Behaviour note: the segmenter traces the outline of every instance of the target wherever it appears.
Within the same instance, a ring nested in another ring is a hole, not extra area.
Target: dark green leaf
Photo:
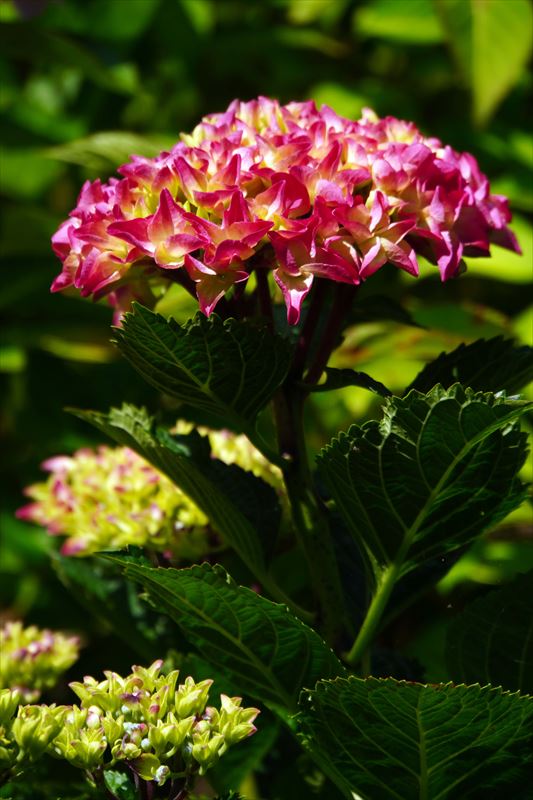
[[[350,678],[319,682],[314,691],[303,694],[299,719],[303,741],[322,768],[348,796],[365,800],[453,800],[482,797],[500,797],[500,790],[511,791],[513,797],[525,797],[529,769],[533,760],[533,703],[531,698],[505,692],[498,688],[474,686],[426,685],[371,678],[365,680]]]
[[[529,572],[499,589],[492,591],[468,605],[451,623],[447,636],[446,658],[450,676],[457,682],[474,683],[489,683],[513,690],[519,690],[525,693],[533,693],[533,618],[531,604],[533,581],[533,572]]]
[[[321,473],[351,533],[359,543],[377,579],[393,563],[398,577],[422,562],[471,542],[481,531],[499,521],[522,502],[525,492],[517,474],[525,459],[526,440],[513,423],[533,404],[473,392],[457,384],[446,391],[439,385],[426,395],[412,390],[406,398],[390,398],[385,401],[383,421],[351,426],[347,434],[343,433],[321,452],[318,460]]]
[[[325,369],[326,377],[325,382],[314,386],[311,391],[316,392],[326,391],[353,386],[366,389],[384,397],[391,396],[391,392],[385,385],[363,372],[358,372],[351,369],[338,369],[329,367]]]
[[[95,412],[74,412],[78,416],[94,425],[119,443],[132,448],[158,469],[165,474],[202,509],[226,543],[231,545],[256,576],[263,574],[265,567],[264,551],[259,533],[263,534],[266,542],[275,535],[279,521],[279,504],[274,490],[259,479],[234,465],[228,466],[202,456],[196,437],[171,437],[165,430],[157,430],[153,420],[144,409],[126,405],[119,409],[113,409],[107,414]]]
[[[459,382],[477,391],[499,392],[503,390],[510,394],[516,394],[533,379],[533,348],[526,345],[516,346],[513,341],[499,336],[488,340],[480,339],[468,345],[462,344],[450,353],[442,353],[432,362],[424,367],[405,392],[415,389],[421,392],[429,392],[438,382],[448,389],[454,383]]]
[[[247,321],[228,320],[224,322],[214,314],[208,319],[201,314],[182,326],[136,304],[134,312],[125,316],[122,328],[116,330],[116,342],[125,356],[147,381],[160,390],[209,413],[227,416],[228,425],[244,430],[253,424],[258,413],[266,404],[287,375],[290,359],[290,350],[285,341],[271,333],[267,327],[255,327]]]
[[[175,620],[191,643],[214,666],[227,672],[233,682],[245,693],[257,698],[266,704],[294,711],[299,693],[303,687],[313,686],[320,677],[331,677],[344,673],[344,668],[331,650],[321,639],[317,633],[291,614],[285,606],[273,603],[247,588],[238,586],[221,567],[205,564],[181,570],[148,568],[126,563],[124,569],[126,577],[139,582],[155,606]]]
[[[122,81],[97,58],[91,51],[80,44],[60,35],[42,29],[31,23],[11,22],[7,24],[0,24],[0,48],[3,54],[11,56],[15,60],[27,61],[34,65],[37,61],[42,64],[75,68],[95,83],[111,91],[124,92],[129,91]]]
[[[120,574],[108,564],[99,563],[93,559],[81,559],[58,556],[54,558],[53,565],[60,580],[83,607],[105,627],[110,629],[142,658],[149,661],[157,657],[157,635],[152,621],[152,640],[141,629],[142,623],[149,620],[136,619],[129,602],[128,592],[120,578]],[[140,612],[146,615],[146,606]]]
[[[410,326],[419,328],[423,327],[413,317],[401,304],[392,298],[384,295],[371,295],[355,303],[349,313],[348,318],[350,323],[355,324],[364,322],[387,321],[395,322]]]

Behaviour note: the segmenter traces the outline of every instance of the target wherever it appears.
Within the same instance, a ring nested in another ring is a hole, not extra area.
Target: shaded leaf
[[[180,627],[193,646],[214,666],[226,672],[242,691],[270,705],[294,711],[301,688],[313,685],[321,677],[331,677],[343,673],[344,669],[332,651],[315,632],[290,613],[287,607],[273,603],[249,589],[237,585],[222,567],[205,564],[181,570],[148,568],[126,563],[124,567],[125,576],[140,583],[149,598],[157,608],[169,615]]]
[[[125,315],[122,328],[115,330],[116,344],[133,366],[156,388],[204,411],[227,417],[228,425],[244,429],[252,425],[259,411],[264,407],[286,376],[290,360],[290,350],[285,341],[274,335],[265,327],[258,328],[245,321],[230,319],[224,322],[214,314],[208,319],[201,314],[182,326],[136,304],[133,312]]]
[[[531,599],[533,583],[533,572],[529,572],[499,589],[492,591],[468,605],[450,624],[447,635],[446,660],[450,675],[455,681],[487,683],[526,693],[533,693],[533,616],[531,612]]]
[[[499,521],[520,504],[525,496],[525,488],[516,476],[525,459],[527,438],[513,424],[532,404],[474,392],[457,384],[446,390],[437,385],[427,396],[412,390],[406,398],[386,398],[383,421],[354,425],[320,452],[318,463],[325,482],[348,528],[359,543],[377,580],[385,569],[394,564],[397,578],[430,558],[444,554],[470,542],[483,530]]]
[[[390,390],[382,383],[375,380],[367,374],[350,369],[340,369],[325,367],[326,379],[323,383],[313,386],[311,390],[313,392],[328,391],[353,386],[367,389],[383,397],[392,396]]]
[[[103,625],[112,629],[114,633],[142,658],[148,661],[153,660],[157,655],[158,635],[152,613],[147,618],[146,608],[136,607],[130,594],[114,568],[107,564],[98,563],[93,559],[79,559],[56,555],[53,560],[53,565],[59,579],[82,606]]]
[[[0,48],[2,52],[16,60],[34,63],[59,65],[76,68],[89,79],[110,91],[129,93],[129,88],[88,49],[66,37],[44,30],[33,23],[11,22],[7,24],[0,24]]]
[[[392,298],[384,295],[372,295],[359,302],[354,303],[348,315],[348,319],[351,324],[357,324],[363,322],[386,321],[391,321],[414,327],[423,328],[401,304]]]
[[[512,789],[514,797],[520,797],[528,784],[528,771],[532,762],[533,724],[533,704],[531,698],[505,692],[498,688],[474,686],[426,685],[371,678],[364,680],[351,677],[319,682],[315,690],[302,695],[299,723],[303,741],[321,767],[348,796],[365,800],[448,800],[503,796]]]
[[[529,59],[533,44],[533,12],[530,0],[434,0],[451,48],[455,55],[464,77],[473,94],[473,117],[479,123],[485,123],[518,80]]]
[[[264,552],[259,533],[263,533],[266,543],[275,535],[281,512],[275,491],[261,480],[234,465],[229,466],[210,459],[202,450],[200,437],[171,437],[167,431],[157,429],[153,419],[143,410],[126,404],[120,409],[111,409],[109,414],[75,411],[76,415],[92,424],[120,444],[130,447],[167,476],[203,511],[226,543],[232,547],[255,575],[262,575],[265,568]]]
[[[499,392],[503,390],[510,394],[515,394],[525,387],[533,378],[533,348],[526,345],[518,346],[511,340],[500,336],[487,340],[481,339],[467,345],[462,344],[450,353],[442,353],[432,362],[424,367],[407,389],[405,394],[413,389],[422,392],[429,392],[438,382],[448,389],[454,383],[459,382],[477,391]]]

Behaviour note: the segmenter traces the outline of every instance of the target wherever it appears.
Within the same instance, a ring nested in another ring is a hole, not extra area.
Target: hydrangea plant
[[[213,777],[213,786],[237,790],[246,774],[262,763],[266,771],[294,736],[315,765],[324,797],[356,797],[365,800],[448,800],[527,795],[532,758],[533,684],[527,652],[532,615],[525,613],[529,577],[484,598],[455,618],[446,643],[446,682],[427,682],[421,668],[396,649],[392,627],[401,612],[437,584],[455,558],[522,504],[528,491],[520,476],[528,445],[518,419],[533,406],[519,395],[533,375],[532,350],[501,338],[471,342],[439,356],[395,395],[375,377],[351,368],[333,368],[329,358],[358,318],[384,319],[357,288],[381,269],[382,284],[397,282],[397,268],[414,280],[423,262],[446,282],[461,275],[469,258],[489,254],[493,244],[518,252],[506,199],[494,194],[474,158],[421,133],[414,124],[366,111],[358,122],[342,118],[329,108],[260,98],[207,117],[169,151],[154,158],[133,157],[115,179],[85,183],[75,209],[52,238],[63,269],[51,288],[109,300],[115,311],[114,344],[137,371],[193,428],[177,427],[134,406],[76,413],[125,449],[90,455],[89,483],[77,466],[87,455],[61,461],[46,487],[30,490],[38,505],[22,513],[49,526],[67,520],[56,494],[66,489],[70,527],[60,529],[92,549],[132,543],[117,531],[133,524],[138,545],[161,535],[160,506],[173,522],[182,508],[215,531],[224,548],[188,568],[153,568],[135,551],[106,560],[131,590],[137,585],[154,614],[180,628],[179,648],[186,640],[204,664],[270,712],[256,753]],[[62,729],[44,748],[97,775],[125,764],[153,787],[138,796],[192,797],[189,775],[203,773],[231,743],[252,732],[256,711],[225,695],[218,710],[206,707],[208,682],[186,682],[176,691],[173,677],[159,678],[159,662],[124,679],[114,675],[73,685],[82,706],[50,712],[61,719]],[[318,443],[304,415],[316,394],[350,387],[374,392],[382,406],[324,444],[316,459],[308,451]],[[174,319],[162,299],[174,283],[198,299],[199,311],[192,320]],[[207,447],[199,435],[206,424],[223,433]],[[124,613],[132,630],[140,631],[138,615]],[[512,635],[500,619],[513,617]]]

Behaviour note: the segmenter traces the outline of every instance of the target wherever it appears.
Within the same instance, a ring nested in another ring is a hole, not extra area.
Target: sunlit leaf
[[[481,124],[486,122],[520,77],[529,59],[533,44],[533,10],[529,0],[434,0],[436,8],[441,18],[450,46],[455,54],[466,81],[473,93],[473,114],[475,121]]]
[[[312,391],[317,392],[328,391],[352,386],[366,389],[374,393],[384,397],[392,395],[386,386],[365,373],[349,369],[345,369],[325,368],[326,380],[322,383],[313,386]]]
[[[376,37],[398,42],[413,44],[432,44],[439,43],[443,38],[442,30],[430,0],[374,0],[366,3],[356,11],[354,18],[354,28],[360,35]]]
[[[159,153],[169,141],[149,139],[130,132],[122,131],[102,131],[74,141],[47,149],[44,154],[47,158],[74,164],[78,164],[92,170],[99,171],[108,171],[113,170],[119,165],[129,160],[132,155],[140,155],[152,157]]]
[[[228,425],[245,428],[253,424],[258,413],[270,399],[285,377],[289,368],[290,350],[285,341],[271,333],[266,327],[258,328],[245,321],[231,319],[224,322],[214,314],[208,319],[200,314],[182,326],[136,304],[134,312],[126,315],[121,328],[116,329],[115,338],[120,350],[146,380],[160,390],[209,413],[226,416]]]
[[[320,471],[348,528],[359,543],[377,582],[385,569],[393,567],[398,576],[407,573],[418,564],[471,542],[481,531],[499,521],[522,502],[526,490],[517,476],[526,454],[526,438],[513,423],[533,404],[466,390],[457,383],[446,391],[438,385],[426,395],[412,390],[405,398],[386,398],[383,421],[353,426],[324,449],[318,459]]]

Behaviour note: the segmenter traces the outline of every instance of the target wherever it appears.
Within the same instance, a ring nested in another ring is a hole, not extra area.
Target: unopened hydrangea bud
[[[205,707],[207,701],[209,690],[214,681],[208,679],[196,684],[191,677],[188,677],[182,685],[177,690],[175,696],[175,707],[177,712],[180,717],[186,717],[192,714],[201,714]]]
[[[193,743],[191,753],[192,757],[197,761],[200,766],[199,773],[203,774],[216,763],[226,748],[225,740],[223,735],[218,733],[211,734],[210,730],[202,733],[193,732]]]
[[[54,714],[54,707],[49,708],[45,705],[39,706],[19,706],[18,714],[12,725],[12,734],[24,757],[31,761],[37,760],[45,751],[50,743],[61,729],[61,719],[59,715]]]
[[[22,698],[20,690],[0,689],[0,725],[6,725],[13,717]]]
[[[221,707],[216,725],[219,732],[223,735],[228,746],[238,742],[254,733],[256,729],[252,723],[259,713],[259,710],[254,708],[241,708],[240,704],[242,699],[237,697],[231,698],[223,694],[221,696]]]
[[[9,622],[0,628],[0,688],[18,689],[24,701],[29,702],[37,700],[43,690],[53,687],[61,674],[75,662],[79,653],[79,641],[77,637],[32,626],[26,628],[19,622]]]

